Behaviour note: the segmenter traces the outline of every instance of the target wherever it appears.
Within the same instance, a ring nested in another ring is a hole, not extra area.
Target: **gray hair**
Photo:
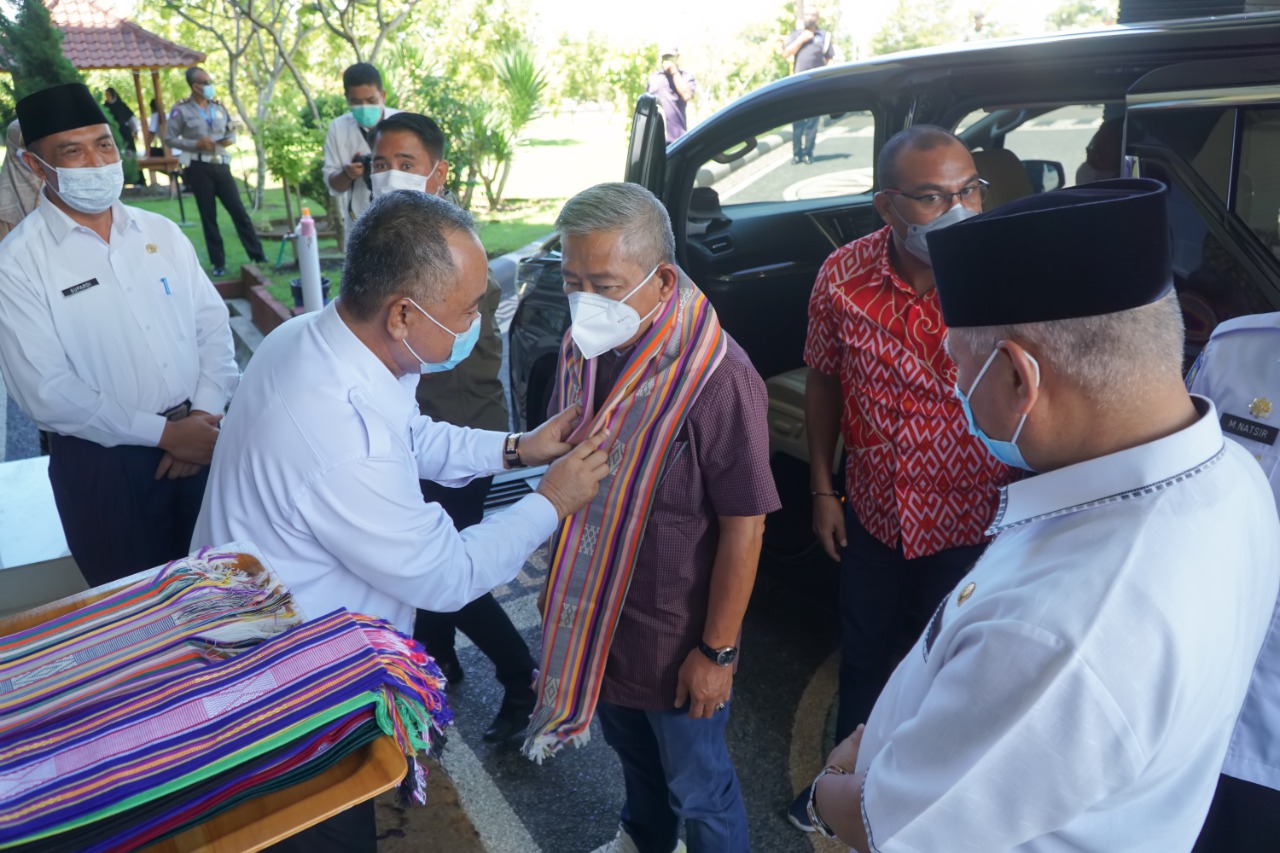
[[[1041,361],[1051,364],[1055,372],[1100,404],[1125,410],[1139,406],[1151,388],[1168,380],[1180,381],[1183,361],[1184,331],[1183,318],[1176,294],[1172,293],[1155,302],[1141,307],[1103,315],[1040,323],[949,329],[950,346],[963,345],[971,355],[986,357],[1002,340],[1013,340],[1028,347]]]
[[[438,197],[415,191],[400,190],[388,193],[374,200],[352,227],[348,237],[341,289],[341,302],[357,320],[367,320],[373,317],[391,295],[405,294],[420,304],[439,301],[455,283],[455,267],[447,240],[460,230],[475,236],[473,217],[468,212]]]
[[[618,233],[622,256],[646,269],[663,262],[675,263],[675,241],[668,212],[656,196],[645,188],[633,183],[615,182],[598,184],[579,193],[565,203],[556,221],[556,230],[560,237],[606,232]]]

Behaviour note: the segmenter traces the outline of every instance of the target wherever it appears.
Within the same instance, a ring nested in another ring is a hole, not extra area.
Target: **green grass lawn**
[[[497,212],[485,210],[482,192],[472,205],[480,237],[491,258],[510,252],[544,236],[553,230],[555,219],[563,199],[507,200]],[[288,280],[298,275],[292,246],[286,246],[283,257],[285,268],[275,271],[274,265],[280,255],[280,239],[261,238],[262,246],[270,264],[263,272],[271,278],[270,293],[288,307],[293,304]],[[217,218],[225,249],[228,273],[234,277],[242,264],[248,262],[248,255],[239,240],[228,214],[219,204]],[[182,229],[194,246],[202,266],[207,271],[211,269],[206,245],[194,197],[184,194],[182,201],[186,224]],[[284,222],[285,212],[282,190],[277,187],[267,189],[262,208],[248,212],[260,232],[274,222]],[[158,213],[182,224],[178,199],[150,197],[125,197],[124,201],[128,204]],[[337,240],[321,240],[320,249],[323,257],[338,256]],[[340,285],[340,270],[325,270],[331,281],[331,293],[336,293]],[[322,215],[328,199],[318,202],[307,198],[313,216]],[[293,209],[295,218],[300,213]]]

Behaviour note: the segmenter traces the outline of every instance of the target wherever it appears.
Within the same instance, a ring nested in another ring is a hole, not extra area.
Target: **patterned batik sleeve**
[[[829,259],[822,267],[815,282],[809,302],[808,315],[808,326],[804,354],[804,363],[812,369],[831,375],[838,375],[839,351],[838,321],[833,308],[831,293],[831,264]]]

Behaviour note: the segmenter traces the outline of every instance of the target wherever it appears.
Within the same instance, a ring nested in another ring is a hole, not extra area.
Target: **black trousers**
[[[157,448],[124,445],[108,448],[80,438],[50,434],[49,478],[70,552],[89,586],[97,586],[187,555],[206,485],[208,468],[189,478],[155,480],[154,473],[165,452]]]
[[[211,264],[215,267],[225,267],[226,259],[224,245],[217,223],[217,212],[215,199],[221,202],[231,218],[239,238],[250,260],[258,262],[265,261],[265,254],[253,225],[242,203],[239,190],[229,165],[193,161],[184,169],[184,179],[188,188],[195,197]]]
[[[417,610],[413,637],[436,659],[447,659],[455,654],[455,629],[460,630],[494,663],[498,681],[511,696],[527,691],[531,695],[532,673],[535,666],[529,647],[491,593],[487,593],[454,613],[441,613]],[[462,488],[448,488],[429,481],[420,481],[425,501],[441,504],[460,531],[483,520],[484,501],[493,482],[490,477],[475,480]]]
[[[1222,775],[1204,825],[1192,853],[1274,853],[1280,849],[1280,791],[1240,779]]]
[[[919,638],[942,598],[950,593],[985,550],[985,545],[959,547],[911,560],[905,558],[901,545],[891,549],[865,530],[851,508],[846,513],[847,546],[844,551],[839,586],[840,639],[839,702],[836,727],[837,743],[852,733],[858,724],[865,722],[894,669]]]

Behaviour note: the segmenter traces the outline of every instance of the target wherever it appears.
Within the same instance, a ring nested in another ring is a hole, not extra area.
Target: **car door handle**
[[[718,277],[721,282],[731,283],[758,279],[791,272],[801,268],[801,264],[793,261],[789,261],[759,266],[737,271]]]

